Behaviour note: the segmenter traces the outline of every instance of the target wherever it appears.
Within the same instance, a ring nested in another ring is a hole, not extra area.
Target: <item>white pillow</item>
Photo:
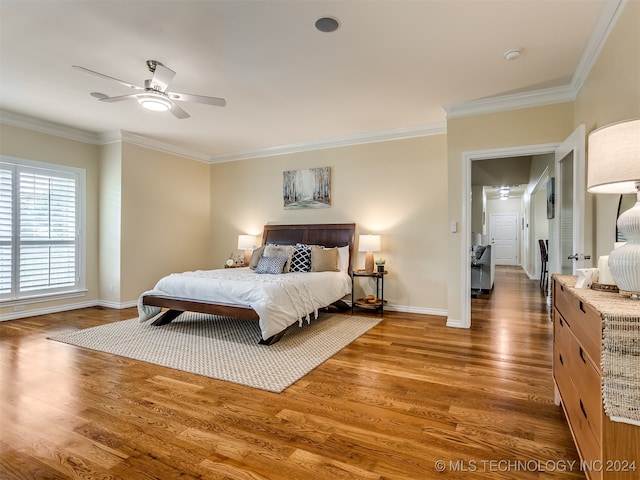
[[[349,274],[349,245],[341,247],[338,247],[338,268],[340,271]]]

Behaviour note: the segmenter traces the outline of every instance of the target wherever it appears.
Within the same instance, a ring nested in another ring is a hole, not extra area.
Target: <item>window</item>
[[[84,289],[84,258],[83,215],[85,172],[81,169],[0,157],[0,301],[21,300],[78,292]]]

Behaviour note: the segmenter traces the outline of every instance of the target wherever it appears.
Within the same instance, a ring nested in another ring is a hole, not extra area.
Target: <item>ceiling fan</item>
[[[176,104],[175,101],[202,103],[222,107],[226,105],[226,100],[221,98],[166,91],[176,72],[166,67],[157,60],[147,60],[146,64],[153,77],[144,81],[144,87],[138,86],[74,64],[72,68],[107,79],[115,81],[137,91],[136,93],[126,95],[111,97],[102,94],[94,93],[93,96],[104,102],[116,102],[135,98],[145,108],[155,111],[169,111],[179,119],[184,119],[190,117],[188,113]]]

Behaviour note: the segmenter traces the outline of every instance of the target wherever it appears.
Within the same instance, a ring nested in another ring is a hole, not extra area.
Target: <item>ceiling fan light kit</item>
[[[191,102],[217,106],[226,106],[226,101],[221,98],[166,91],[170,82],[177,73],[155,60],[148,60],[146,64],[153,77],[144,81],[144,87],[139,86],[74,64],[72,68],[119,83],[137,91],[137,93],[112,97],[96,92],[90,94],[101,101],[112,103],[134,98],[146,109],[158,112],[170,111],[178,119],[190,118],[189,114],[173,101]]]
[[[141,106],[148,110],[160,112],[167,111],[171,109],[172,104],[170,100],[166,98],[159,94],[149,93],[137,95],[137,99]]]

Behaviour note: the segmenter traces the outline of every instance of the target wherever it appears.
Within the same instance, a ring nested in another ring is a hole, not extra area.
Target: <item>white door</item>
[[[495,265],[518,265],[517,245],[518,243],[518,213],[506,213],[504,214],[490,214],[490,227],[492,250],[492,255],[495,255]]]
[[[554,235],[549,254],[552,273],[558,273],[575,275],[577,268],[591,267],[590,246],[584,243],[589,234],[585,230],[585,128],[582,124],[557,149],[555,153],[556,173],[554,203]]]

